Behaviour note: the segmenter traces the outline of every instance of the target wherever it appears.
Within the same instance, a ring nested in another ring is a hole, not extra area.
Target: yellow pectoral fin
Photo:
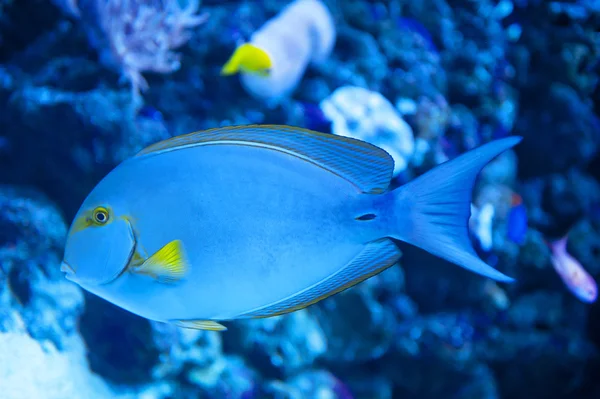
[[[143,264],[145,260],[145,259],[141,254],[139,249],[138,249],[134,252],[131,263],[134,267],[137,267]]]
[[[180,240],[175,240],[168,243],[149,258],[144,261],[140,266],[133,268],[132,272],[138,274],[148,275],[163,283],[173,283],[182,279],[186,274],[189,268],[188,259],[187,261],[183,244]]]
[[[221,324],[217,322],[209,320],[171,320],[170,322],[179,327],[184,328],[201,330],[216,331],[224,331],[228,329]]]

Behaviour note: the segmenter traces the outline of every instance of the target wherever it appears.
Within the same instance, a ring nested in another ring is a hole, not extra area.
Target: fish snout
[[[60,269],[62,273],[63,272],[66,273],[66,277],[72,276],[75,275],[75,271],[69,264],[64,261],[62,261]]]

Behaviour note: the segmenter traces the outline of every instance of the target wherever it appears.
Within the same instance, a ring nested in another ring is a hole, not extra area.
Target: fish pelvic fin
[[[173,240],[164,246],[138,266],[132,268],[131,272],[136,274],[147,275],[162,283],[175,283],[182,279],[186,275],[189,268],[189,264],[185,252],[183,244],[181,240]]]
[[[245,43],[237,48],[229,59],[224,65],[220,73],[223,76],[227,76],[235,74],[241,71],[243,72],[255,74],[262,76],[268,76],[272,65],[271,59],[265,51],[258,47],[250,43]]]
[[[201,330],[216,331],[224,331],[228,329],[225,326],[217,322],[209,320],[169,320],[170,323],[182,328]]]
[[[259,308],[238,316],[238,318],[264,318],[281,315],[305,308],[326,298],[349,288],[383,271],[398,262],[401,256],[401,252],[394,242],[386,237],[369,243],[348,263],[338,271],[325,279],[291,296],[264,307]]]
[[[514,279],[505,275],[484,262],[477,255],[471,244],[468,228],[472,192],[477,176],[484,166],[497,156],[520,142],[522,137],[513,136],[488,143],[440,165],[388,194],[392,199],[390,212],[395,221],[391,222],[393,230],[390,236],[418,247],[466,269],[497,281],[512,282]]]

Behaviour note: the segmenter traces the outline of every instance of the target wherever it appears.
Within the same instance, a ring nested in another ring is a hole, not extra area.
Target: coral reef
[[[591,399],[600,397],[600,306],[581,302],[563,283],[552,265],[548,242],[568,236],[567,250],[597,282],[600,277],[600,36],[600,10],[596,1],[484,0],[392,0],[383,2],[322,0],[331,14],[337,34],[334,47],[326,59],[302,67],[303,78],[275,105],[265,104],[246,92],[239,80],[218,75],[232,52],[289,4],[287,0],[190,2],[177,37],[154,44],[148,27],[129,60],[111,46],[106,26],[91,26],[99,1],[0,0],[0,389],[2,398],[316,398]],[[493,139],[515,134],[524,137],[523,143],[485,167],[474,192],[471,232],[480,257],[517,280],[514,284],[495,284],[404,244],[400,263],[357,286],[297,312],[273,318],[229,323],[226,332],[192,331],[142,319],[86,292],[65,279],[59,268],[68,225],[86,195],[109,170],[150,143],[180,134],[212,127],[251,123],[284,123],[370,140],[389,149],[398,162],[393,185],[402,184],[440,163]],[[153,51],[158,45],[168,63],[151,66],[141,50]],[[342,112],[331,105],[350,90]],[[162,33],[176,22],[161,14]],[[125,18],[116,28],[128,33]],[[137,0],[111,2],[139,6]],[[526,212],[511,212],[520,203]]]

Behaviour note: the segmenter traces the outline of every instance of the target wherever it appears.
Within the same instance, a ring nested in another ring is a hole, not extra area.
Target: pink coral
[[[124,78],[131,82],[133,92],[136,97],[149,86],[142,75],[143,70],[161,73],[172,73],[180,68],[180,54],[173,51],[187,42],[191,35],[189,29],[200,25],[209,17],[206,13],[198,14],[199,0],[188,0],[184,6],[177,0],[61,0],[64,5],[84,22],[92,43],[99,49],[102,63],[118,70]]]

